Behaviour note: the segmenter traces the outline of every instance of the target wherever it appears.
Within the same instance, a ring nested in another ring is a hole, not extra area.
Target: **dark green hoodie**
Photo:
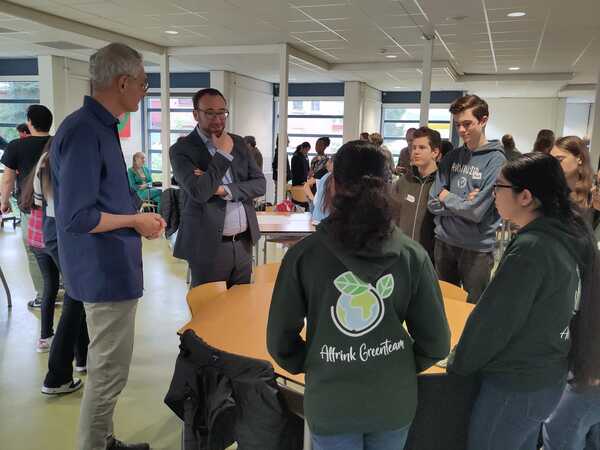
[[[585,238],[575,235],[572,228],[556,219],[541,217],[524,227],[509,244],[491,281],[468,320],[460,340],[450,359],[448,371],[464,375],[480,372],[517,391],[533,391],[563,382],[567,375],[567,358],[570,347],[569,325],[581,294],[580,267],[584,268],[591,249]]]
[[[328,233],[326,220],[320,224],[316,232],[290,249],[283,259],[272,298],[267,331],[267,349],[280,366],[292,373],[306,372],[304,408],[310,429],[317,434],[329,434],[388,431],[404,427],[412,421],[416,410],[417,396],[416,375],[448,355],[450,335],[441,294],[431,261],[421,246],[408,238],[397,228],[379,250],[351,253],[336,245]],[[306,342],[299,336],[306,317]]]

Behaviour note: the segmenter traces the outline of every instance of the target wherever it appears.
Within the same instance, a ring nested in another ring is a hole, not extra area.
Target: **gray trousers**
[[[468,302],[476,304],[489,283],[494,260],[492,252],[480,252],[464,249],[449,245],[437,239],[436,238],[434,251],[435,257],[435,266],[439,279],[463,287],[468,293]]]
[[[106,450],[108,438],[113,435],[113,415],[118,397],[127,382],[133,350],[135,328],[135,318],[138,299],[133,300],[103,303],[84,303],[90,341],[88,350],[87,369],[87,378],[81,405],[78,446],[79,450]]]
[[[201,263],[190,263],[191,277],[191,288],[206,283],[218,281],[226,281],[228,288],[237,284],[247,284],[251,282],[252,266],[252,245],[250,239],[242,239],[242,240],[231,242],[220,242],[215,258],[212,260]]]
[[[30,215],[23,212],[21,212],[21,222],[22,238],[26,253],[28,262],[28,267],[30,275],[36,294],[36,298],[41,299],[44,289],[44,281],[36,258],[27,242],[27,238],[28,226]]]

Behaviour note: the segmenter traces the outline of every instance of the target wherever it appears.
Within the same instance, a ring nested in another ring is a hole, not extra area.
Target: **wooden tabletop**
[[[315,227],[312,223],[312,217],[310,213],[271,212],[257,212],[257,216],[260,232],[267,234],[275,234],[279,233],[286,234],[309,234],[315,232]]]
[[[272,363],[277,374],[304,385],[304,374],[292,375],[277,365],[268,352],[266,346],[266,328],[270,304],[274,283],[255,283],[257,284],[236,285],[210,302],[206,302],[189,323],[184,326],[182,330],[191,329],[211,346],[227,352],[268,361]],[[448,298],[445,302],[446,311],[452,334],[451,341],[453,346],[457,343],[473,305]],[[442,373],[446,370],[435,366],[429,369],[426,373]]]

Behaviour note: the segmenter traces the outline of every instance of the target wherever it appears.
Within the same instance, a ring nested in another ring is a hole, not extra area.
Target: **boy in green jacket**
[[[412,168],[396,182],[395,191],[401,206],[401,211],[398,225],[405,234],[422,245],[428,253],[432,261],[434,261],[434,252],[435,232],[434,217],[428,209],[429,192],[435,180],[437,172],[437,161],[440,155],[441,137],[438,131],[425,127],[421,127],[414,132],[411,152]]]
[[[334,173],[335,193],[333,213],[319,225],[316,232],[290,249],[284,258],[274,290],[268,322],[267,341],[269,352],[281,367],[292,373],[306,372],[304,409],[316,450],[343,449],[391,450],[403,447],[417,405],[417,374],[447,356],[450,336],[439,285],[431,262],[422,247],[408,238],[394,225],[397,206],[390,188],[384,180],[385,157],[370,143],[353,141],[344,145],[337,153]],[[299,336],[306,320],[306,341]]]

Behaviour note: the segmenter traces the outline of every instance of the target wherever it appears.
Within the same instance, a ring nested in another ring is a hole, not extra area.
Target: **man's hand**
[[[475,189],[469,193],[467,197],[467,200],[470,201],[474,200],[476,196],[480,191],[480,189]]]
[[[148,184],[146,183],[144,183],[140,185],[139,189],[143,190],[147,188],[148,188]]]
[[[205,172],[198,168],[194,170],[194,175],[198,176],[202,176]]]
[[[9,214],[11,211],[12,210],[9,202],[2,201],[1,203],[0,201],[0,214]]]
[[[228,154],[230,154],[233,148],[233,140],[227,132],[223,132],[220,136],[215,135],[217,134],[212,134],[212,141],[215,147],[220,150]]]
[[[444,189],[440,192],[439,196],[439,200],[442,202],[444,202],[445,198],[447,197],[450,192],[448,190]]]
[[[135,216],[134,223],[134,229],[141,235],[147,238],[152,239],[159,237],[162,233],[166,227],[166,223],[162,217],[158,214],[154,213],[140,213]]]
[[[224,197],[228,194],[224,187],[225,186],[219,186],[215,192],[214,196]]]

